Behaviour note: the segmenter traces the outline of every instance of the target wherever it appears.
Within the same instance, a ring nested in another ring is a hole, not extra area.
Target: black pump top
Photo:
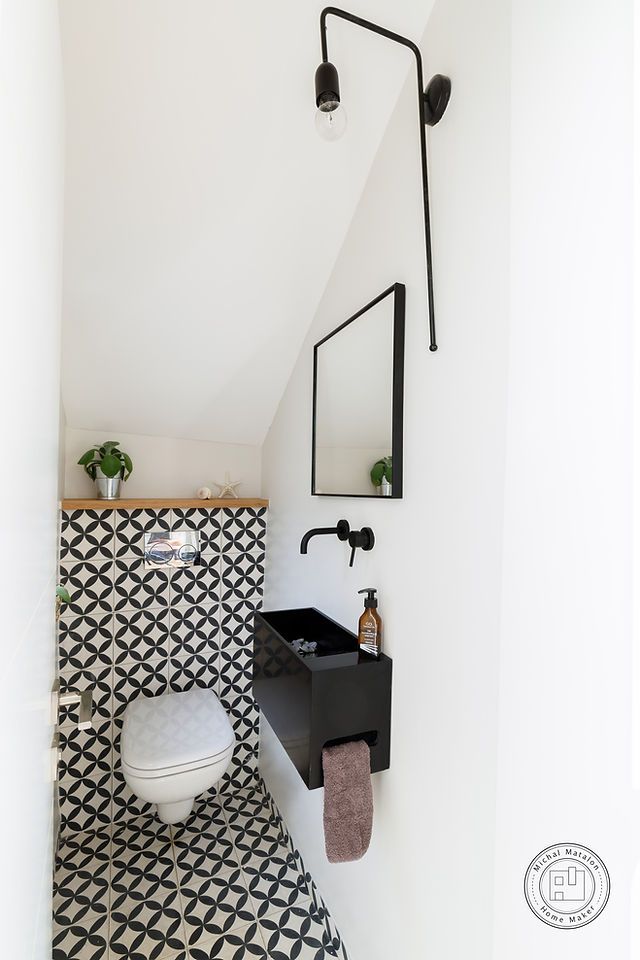
[[[378,604],[378,601],[375,595],[377,591],[377,588],[365,588],[357,592],[360,594],[368,594],[364,602],[365,609],[368,608],[377,608]]]

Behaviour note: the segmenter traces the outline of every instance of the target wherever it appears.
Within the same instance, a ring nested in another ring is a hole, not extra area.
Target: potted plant
[[[371,481],[376,489],[379,496],[392,496],[392,456],[387,456],[377,461],[371,469],[370,474]]]
[[[57,622],[60,618],[63,604],[68,604],[71,602],[71,598],[67,590],[63,586],[59,585],[56,588],[55,611],[55,618]]]
[[[128,479],[133,469],[133,465],[129,455],[119,450],[119,441],[108,441],[101,445],[96,445],[89,450],[79,459],[78,464],[82,466],[87,474],[96,482],[98,498],[109,499],[117,499],[120,495],[120,482]]]

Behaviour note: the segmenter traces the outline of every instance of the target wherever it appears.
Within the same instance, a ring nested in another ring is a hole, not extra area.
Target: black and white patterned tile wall
[[[93,727],[89,732],[77,730],[77,707],[61,712],[60,818],[62,835],[124,821],[148,813],[151,807],[132,795],[121,772],[119,742],[125,707],[136,697],[183,691],[196,686],[214,689],[230,717],[238,740],[230,769],[216,789],[220,793],[249,787],[256,781],[260,715],[251,695],[252,617],[262,604],[266,532],[266,508],[234,507],[223,508],[167,509],[89,509],[62,511],[60,541],[60,583],[67,588],[72,602],[63,609],[59,625],[59,670],[62,689],[93,690]],[[197,529],[202,563],[185,569],[144,569],[144,532]]]

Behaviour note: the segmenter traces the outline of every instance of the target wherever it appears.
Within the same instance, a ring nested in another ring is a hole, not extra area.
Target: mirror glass
[[[395,284],[318,343],[314,349],[314,402],[312,480],[312,493],[316,495],[343,496],[383,496],[397,498],[402,497],[402,418],[405,287]]]

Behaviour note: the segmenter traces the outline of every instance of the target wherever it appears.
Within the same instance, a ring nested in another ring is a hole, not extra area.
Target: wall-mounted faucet
[[[302,538],[300,545],[300,554],[307,555],[308,543],[314,536],[327,535],[336,535],[340,541],[347,541],[352,548],[349,565],[353,567],[356,549],[360,548],[366,551],[372,550],[375,542],[373,530],[369,527],[364,527],[358,531],[351,531],[348,520],[339,520],[335,527],[314,528],[306,532]]]
[[[348,540],[350,532],[350,526],[347,520],[340,520],[335,527],[314,528],[306,532],[302,538],[300,546],[300,554],[307,554],[308,543],[314,536],[327,535],[336,535],[340,541],[344,541]]]

